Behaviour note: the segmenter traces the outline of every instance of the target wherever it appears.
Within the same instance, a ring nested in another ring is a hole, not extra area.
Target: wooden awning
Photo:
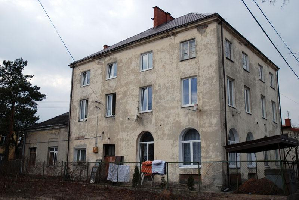
[[[283,135],[277,135],[249,141],[244,142],[240,143],[237,143],[225,146],[227,152],[232,153],[253,153],[271,150],[280,149],[291,147],[295,147],[299,145],[299,143],[297,139],[291,138],[285,134]]]

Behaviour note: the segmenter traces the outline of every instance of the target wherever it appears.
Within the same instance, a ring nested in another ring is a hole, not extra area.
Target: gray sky
[[[282,119],[286,118],[288,110],[293,124],[299,125],[299,81],[287,66],[268,40],[246,9],[241,0],[189,0],[182,1],[174,0],[170,1],[162,0],[112,0],[108,1],[98,0],[40,0],[57,28],[73,56],[77,60],[102,49],[104,44],[111,45],[153,27],[153,7],[158,6],[176,18],[191,12],[204,13],[218,13],[267,56],[279,67],[279,80],[281,96]],[[39,103],[38,112],[41,122],[68,111],[69,103],[71,76],[71,70],[68,66],[72,61],[37,0],[0,0],[0,25],[1,29],[0,40],[0,60],[14,60],[20,57],[29,61],[25,73],[36,75],[31,82],[41,88],[41,92],[47,95],[47,99]],[[299,26],[298,22],[299,16],[299,0],[290,0],[283,6],[283,0],[277,0],[274,5],[267,2],[262,4],[262,0],[256,0],[287,43],[299,58],[299,42],[298,38]],[[293,68],[299,75],[299,65],[284,46],[255,5],[252,0],[244,0],[247,4]]]

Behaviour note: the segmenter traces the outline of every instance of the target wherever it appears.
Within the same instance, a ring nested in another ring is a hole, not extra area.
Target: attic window
[[[181,60],[185,60],[189,59],[194,58],[196,57],[195,44],[195,39],[192,39],[181,43],[180,52],[181,55],[180,56]]]

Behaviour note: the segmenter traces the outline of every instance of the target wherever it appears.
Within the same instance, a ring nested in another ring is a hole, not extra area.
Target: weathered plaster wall
[[[49,147],[58,147],[57,161],[59,162],[63,161],[64,163],[67,159],[67,143],[68,127],[59,127],[61,128],[56,127],[56,128],[47,129],[32,131],[28,132],[27,135],[25,147],[25,157],[29,159],[30,152],[29,148],[36,147],[36,162],[44,162],[48,163],[49,149]]]

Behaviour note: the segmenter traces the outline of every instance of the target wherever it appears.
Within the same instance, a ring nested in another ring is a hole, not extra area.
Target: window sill
[[[267,118],[263,117],[262,118],[262,119],[267,120]]]
[[[113,115],[109,116],[105,115],[105,118],[115,118],[115,115]]]
[[[180,106],[183,108],[194,107],[194,104],[187,104],[185,105]]]
[[[248,73],[249,73],[251,72],[243,67],[243,70]]]
[[[87,121],[87,118],[83,119],[81,119],[77,122],[83,122]]]
[[[190,57],[192,58],[180,59],[180,62],[193,59],[197,57]]]
[[[252,114],[253,113],[249,112],[246,111],[247,114],[252,115]]]
[[[265,81],[261,79],[258,79],[262,82],[265,83]]]
[[[148,68],[150,69],[140,70],[140,72],[144,72],[152,70],[154,68]]]
[[[106,81],[117,78],[117,76],[114,77],[108,78],[107,77]]]
[[[229,105],[227,106],[233,109],[238,109],[233,105]]]
[[[149,110],[145,111],[140,111],[139,114],[150,113],[152,113],[152,110]]]
[[[198,165],[181,165],[183,166],[179,166],[179,169],[198,169]],[[201,168],[201,165],[199,165],[199,168]]]
[[[269,87],[272,88],[274,90],[276,89],[272,86]]]
[[[227,57],[226,58],[226,59],[233,63],[235,62],[231,59],[232,58]]]
[[[277,122],[275,121],[272,122],[275,124],[277,124]]]
[[[86,87],[90,85],[91,84],[86,84],[88,85],[81,85],[81,87]]]
[[[249,169],[255,169],[256,167],[257,166],[249,165],[246,167]]]

